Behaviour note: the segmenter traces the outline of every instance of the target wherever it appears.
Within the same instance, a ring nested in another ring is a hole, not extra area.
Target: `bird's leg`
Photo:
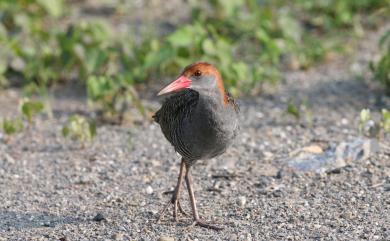
[[[162,211],[161,211],[158,221],[160,221],[168,207],[173,204],[174,206],[173,215],[176,221],[177,221],[177,212],[178,210],[183,214],[187,216],[187,214],[183,209],[179,200],[179,197],[182,184],[184,177],[184,173],[185,163],[183,159],[182,160],[177,184],[174,190],[172,197],[168,202]]]
[[[177,221],[177,213],[178,209],[183,214],[187,216],[187,214],[183,209],[179,200],[181,188],[184,177],[184,172],[185,164],[184,159],[182,159],[180,169],[177,185],[176,184],[175,190],[172,197],[171,202],[172,203],[174,204],[174,208],[173,215],[176,221]]]
[[[196,205],[196,202],[193,189],[192,186],[192,177],[190,173],[190,166],[186,166],[186,171],[185,178],[191,203],[193,214],[194,221],[193,226],[197,226],[195,225],[202,227],[217,230],[222,230],[223,228],[209,224],[199,218],[199,216]]]

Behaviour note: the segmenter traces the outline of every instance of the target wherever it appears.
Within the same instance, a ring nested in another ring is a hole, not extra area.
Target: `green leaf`
[[[390,30],[389,30],[380,38],[379,45],[381,47],[385,47],[385,43],[389,41],[390,39]]]
[[[37,0],[38,4],[39,4],[51,15],[55,17],[58,17],[62,15],[62,12],[64,8],[63,0]]]
[[[65,137],[69,136],[70,131],[68,126],[64,126],[62,129],[62,135]]]
[[[297,119],[300,119],[300,113],[299,108],[298,106],[294,104],[292,100],[289,100],[288,102],[287,109],[287,113],[291,114],[293,116]]]
[[[147,68],[155,67],[167,61],[175,56],[174,54],[175,54],[174,50],[171,48],[165,47],[167,48],[162,48],[161,50],[157,51],[152,51],[148,53],[147,54],[145,58],[144,66],[142,67]]]
[[[200,40],[204,38],[206,33],[204,26],[198,23],[193,24],[195,25],[186,25],[182,27],[181,27],[167,37],[166,39],[172,46],[177,47],[188,47],[192,45],[200,44]]]
[[[62,129],[62,133],[64,137],[69,137],[74,140],[81,141],[79,142],[83,143],[86,141],[91,141],[96,135],[97,130],[96,129],[96,124],[95,120],[89,119],[85,117],[78,115],[72,115],[68,120],[66,124],[64,125]]]
[[[382,109],[382,126],[385,131],[385,132],[390,133],[390,112],[388,110],[384,109]]]
[[[116,84],[108,77],[102,76],[101,76],[90,76],[87,81],[87,94],[89,99],[93,100],[97,100],[101,98],[108,92],[112,91],[112,85]]]
[[[14,118],[16,119],[3,119],[3,123],[2,124],[3,130],[7,135],[11,135],[23,129],[23,123],[20,119]]]
[[[362,109],[360,113],[360,121],[365,123],[370,120],[371,116],[370,111],[369,109]]]
[[[364,134],[364,130],[367,123],[371,118],[370,110],[368,109],[362,109],[360,113],[360,117],[359,124],[358,128],[360,133],[363,134]]]
[[[90,139],[94,138],[95,137],[97,133],[96,122],[95,120],[90,120],[89,123],[89,131]]]
[[[230,1],[222,0],[218,0],[218,4],[217,7],[222,9],[224,13],[226,18],[232,17],[234,18],[236,14],[237,10],[238,12],[241,6],[242,7],[244,3],[244,0],[228,0]]]
[[[180,46],[185,46],[183,47],[189,46],[192,42],[193,44],[193,39],[194,37],[191,26],[188,26],[188,25],[178,29],[167,37],[167,40],[171,45],[179,47]]]
[[[109,55],[108,51],[106,50],[93,49],[89,49],[87,52],[85,61],[85,65],[87,72],[88,76],[90,74],[96,73],[107,60]]]
[[[205,39],[202,44],[203,52],[204,50],[205,54],[212,55],[216,55],[217,52],[216,49],[215,45],[212,40],[209,39]]]
[[[267,43],[271,41],[271,39],[269,35],[264,29],[261,28],[257,30],[255,34],[258,39],[262,42]]]
[[[44,107],[43,103],[39,101],[35,101],[25,100],[21,103],[21,111],[24,116],[28,121],[28,122],[32,122],[32,119],[33,115],[42,111]]]

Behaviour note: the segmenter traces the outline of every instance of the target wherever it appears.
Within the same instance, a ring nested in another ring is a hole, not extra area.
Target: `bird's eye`
[[[202,72],[200,70],[196,70],[194,74],[197,78],[198,77],[202,75]]]

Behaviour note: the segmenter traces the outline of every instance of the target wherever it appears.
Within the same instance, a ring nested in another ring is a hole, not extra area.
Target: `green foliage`
[[[319,61],[330,51],[340,51],[345,36],[349,37],[362,31],[363,17],[388,7],[390,0],[347,0],[343,1],[331,0],[312,1],[308,0],[289,1],[285,0],[230,0],[190,1],[192,10],[190,22],[180,25],[172,32],[158,38],[156,34],[151,34],[147,37],[142,36],[136,44],[131,34],[120,35],[112,31],[103,21],[79,19],[69,22],[68,16],[72,16],[72,9],[67,6],[64,0],[2,0],[0,4],[0,71],[0,85],[8,85],[10,80],[22,80],[24,85],[38,89],[41,95],[47,95],[47,88],[55,84],[77,80],[85,84],[89,100],[97,104],[110,115],[122,115],[129,105],[135,105],[142,113],[143,109],[137,96],[134,85],[147,81],[175,75],[186,65],[192,62],[201,60],[210,61],[216,64],[220,70],[228,88],[234,94],[258,91],[262,84],[266,82],[274,83],[280,79],[280,70],[287,65],[294,69],[307,68]],[[377,77],[383,82],[388,83],[389,61],[385,58],[376,65]],[[345,34],[339,38],[341,28]]]
[[[20,118],[16,118],[8,119],[4,118],[2,122],[2,128],[5,134],[10,135],[11,135],[22,130],[24,126],[22,121]]]
[[[371,114],[369,109],[362,109],[360,113],[359,123],[358,130],[359,128],[359,133],[363,134],[365,131],[365,127],[366,129],[367,124],[371,119]]]
[[[160,51],[169,51],[164,62],[167,69],[173,69],[177,72],[181,68],[190,63],[199,60],[209,61],[217,64],[227,85],[233,93],[250,91],[257,84],[266,81],[274,81],[279,78],[277,65],[281,56],[281,49],[276,42],[283,41],[280,26],[271,26],[269,22],[259,20],[266,19],[271,22],[276,22],[276,14],[273,13],[275,7],[270,4],[266,4],[252,8],[247,8],[247,4],[243,1],[229,1],[229,3],[221,1],[210,1],[208,5],[200,3],[194,5],[193,10],[193,17],[191,23],[180,27],[175,31],[167,36]],[[250,0],[250,4],[256,4]]]
[[[383,51],[381,56],[378,62],[376,63],[371,63],[371,68],[374,73],[375,78],[383,85],[387,94],[390,95],[390,30],[388,30],[380,40],[379,45],[381,50]]]
[[[119,50],[114,47],[115,42],[112,38],[110,33],[102,23],[96,22],[88,22],[82,21],[74,25],[70,25],[66,31],[67,32],[61,32],[57,35],[57,39],[59,46],[59,54],[57,60],[62,79],[68,79],[67,74],[71,72],[76,72],[74,78],[84,80],[91,75],[102,74],[112,74],[116,72],[119,64],[118,60]]]
[[[381,125],[384,131],[390,134],[390,112],[388,110],[384,109],[382,109],[382,116]]]
[[[20,110],[23,115],[27,120],[30,124],[32,121],[33,115],[34,115],[42,111],[44,107],[44,104],[40,101],[34,101],[27,99],[26,99],[22,101],[20,105]]]
[[[288,114],[292,115],[294,117],[299,120],[300,119],[300,115],[299,106],[295,105],[290,99],[287,104],[287,110],[286,110]]]
[[[33,121],[34,116],[42,111],[44,107],[44,104],[40,101],[34,101],[26,98],[22,100],[20,104],[19,109],[21,116],[18,116],[10,119],[4,118],[2,122],[2,128],[4,132],[8,135],[11,135],[24,129],[24,123],[22,122],[27,121],[30,125]]]
[[[82,142],[80,143],[84,143],[87,141],[91,141],[96,135],[96,123],[94,120],[90,120],[85,117],[78,115],[72,115],[64,126],[62,130],[62,133],[64,137],[69,137],[73,140],[76,140]]]
[[[319,0],[315,1],[307,0],[297,0],[296,3],[300,10],[306,13],[304,17],[306,24],[314,28],[319,28],[325,31],[330,31],[337,28],[344,28],[353,27],[354,29],[359,28],[362,23],[363,17],[361,13],[375,12],[389,7],[390,1],[388,0],[345,0],[341,1],[337,0]]]
[[[358,125],[359,133],[365,135],[372,137],[379,137],[384,134],[390,134],[390,113],[387,109],[382,109],[380,117],[375,120],[374,119],[371,114],[371,111],[368,109],[362,109],[360,113],[359,126]]]
[[[303,98],[298,101],[297,101],[293,99],[288,100],[287,105],[286,113],[290,114],[291,115],[298,121],[302,119],[309,125],[312,125],[313,119],[313,115],[311,106],[309,101],[307,98]]]
[[[35,81],[45,86],[50,79],[57,77],[55,71],[52,66],[56,56],[56,48],[54,40],[55,38],[55,33],[58,29],[55,24],[57,18],[63,14],[63,1],[59,0],[48,1],[46,0],[34,0],[24,1],[20,0],[14,1],[10,0],[0,1],[0,45],[4,46],[3,51],[4,56],[7,56],[9,60],[8,65],[1,67],[2,69],[6,68],[7,72],[12,71],[19,73],[24,77],[27,82],[31,81]],[[4,70],[2,79],[7,76]],[[52,27],[47,23],[53,23]]]
[[[145,111],[143,106],[139,99],[137,94],[135,90],[129,82],[128,83],[129,79],[126,79],[126,76],[119,75],[115,77],[99,76],[90,76],[87,81],[87,91],[89,99],[94,102],[100,104],[104,113],[110,117],[120,116],[119,117],[120,122],[123,118],[124,113],[128,110],[129,105],[132,103],[137,106],[141,113],[144,114]]]

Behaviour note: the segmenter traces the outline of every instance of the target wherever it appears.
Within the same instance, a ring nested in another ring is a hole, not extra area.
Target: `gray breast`
[[[212,102],[216,100],[203,99],[205,96],[201,96],[197,106],[196,110],[191,113],[191,117],[185,120],[183,127],[189,130],[184,132],[182,138],[187,145],[193,155],[198,159],[208,159],[222,154],[232,142],[236,134],[237,124],[237,117],[235,111],[229,107],[216,104]]]

